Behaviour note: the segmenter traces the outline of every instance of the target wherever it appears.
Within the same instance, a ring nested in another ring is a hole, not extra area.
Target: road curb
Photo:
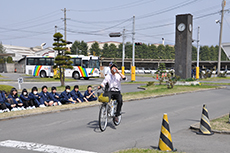
[[[79,109],[84,108],[97,106],[101,105],[101,103],[97,103],[97,104],[82,106],[77,106],[69,108],[62,109],[50,111],[46,111],[37,113],[28,114],[15,116],[3,118],[0,118],[0,121],[8,120],[12,119],[21,118],[32,116],[44,114],[54,113],[66,111]],[[225,88],[227,87],[215,87],[217,88],[207,89],[203,89],[194,91],[190,91],[177,93],[161,95],[145,97],[143,98],[138,98],[126,100],[122,101],[124,102],[128,102],[132,101],[148,99],[155,98],[163,97],[168,96],[178,95],[182,94],[198,92],[203,91],[218,89]],[[146,90],[146,88],[142,87],[140,87],[140,86],[136,88]]]
[[[197,123],[190,125],[189,129],[197,131],[199,131],[200,127],[200,122],[197,122]],[[220,134],[230,134],[230,131],[225,131],[211,130],[212,132]],[[222,115],[213,119],[211,120],[213,120],[223,117],[230,114],[227,114],[229,113]]]

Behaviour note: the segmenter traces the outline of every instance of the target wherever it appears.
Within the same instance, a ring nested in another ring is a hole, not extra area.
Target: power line
[[[193,0],[189,2],[187,1],[189,0],[187,0],[182,3],[176,5],[170,8],[167,8],[164,10],[157,12],[150,13],[142,16],[140,16],[136,19],[142,19],[150,17],[161,14],[174,10],[180,8],[184,6],[189,5],[199,0]]]
[[[4,26],[17,25],[25,24],[25,23],[37,20],[41,19],[42,20],[43,20],[52,16],[56,16],[57,14],[56,15],[57,10],[52,12],[51,12],[47,14],[42,15],[37,17],[35,17],[32,19],[30,19],[26,20],[11,24],[6,25]],[[55,14],[55,15],[52,14],[56,13]]]
[[[142,2],[145,0],[139,0],[129,3],[116,6],[107,8],[96,9],[92,10],[94,9],[88,10],[73,10],[71,11],[82,12],[95,12],[110,11],[119,10],[133,7],[143,5],[149,3],[151,3],[157,0],[150,0],[146,2]]]

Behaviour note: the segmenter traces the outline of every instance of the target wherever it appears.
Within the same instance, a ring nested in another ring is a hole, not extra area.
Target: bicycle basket
[[[101,102],[109,102],[110,100],[109,96],[107,95],[103,95],[105,94],[101,93],[98,98],[98,101]]]

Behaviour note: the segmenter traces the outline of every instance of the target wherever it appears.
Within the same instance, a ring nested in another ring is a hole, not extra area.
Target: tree
[[[11,56],[8,56],[7,59],[7,63],[13,63],[13,60]]]
[[[86,43],[83,41],[82,40],[80,44],[81,48],[81,54],[85,56],[88,56],[88,48],[87,43]]]
[[[87,42],[86,44],[84,41],[78,42],[80,41],[75,41],[71,48],[71,54],[76,55],[82,55],[87,56],[88,54],[87,50],[88,50]]]
[[[163,46],[162,44],[158,46],[157,49],[157,53],[158,59],[165,59],[165,54],[166,56],[165,51],[165,49],[164,44]]]
[[[2,42],[0,42],[0,53],[6,53],[6,51],[4,50],[6,50],[2,44]]]
[[[76,55],[80,54],[79,53],[80,43],[79,41],[75,41],[72,46],[71,49],[71,54]]]
[[[62,39],[63,35],[62,34],[58,32],[53,35],[54,39],[55,42],[53,44],[54,48],[52,48],[58,52],[58,54],[55,58],[54,64],[55,62],[56,66],[55,64],[54,69],[58,68],[60,76],[61,86],[64,86],[65,84],[65,74],[64,72],[66,68],[73,69],[72,65],[70,64],[72,64],[71,57],[69,56],[68,55],[72,52],[66,51],[67,49],[68,48],[64,46],[66,46],[66,41]]]
[[[117,56],[116,57],[117,52],[117,48],[115,44],[110,44],[109,47],[109,57],[112,58],[116,58]]]
[[[100,56],[101,54],[101,53],[98,42],[94,42],[96,43],[93,43],[90,49],[90,54],[96,56]]]
[[[6,51],[4,50],[6,50],[2,44],[2,42],[0,42],[0,53],[6,53]],[[0,62],[1,64],[5,63],[5,59],[4,56],[0,56]]]
[[[105,43],[102,50],[101,56],[106,57],[108,57],[109,53],[109,48],[108,43]]]
[[[125,46],[125,57],[128,58],[132,58],[132,44],[129,42],[127,42]]]
[[[155,59],[157,59],[157,47],[154,45],[152,44],[149,46],[150,50],[150,58]]]

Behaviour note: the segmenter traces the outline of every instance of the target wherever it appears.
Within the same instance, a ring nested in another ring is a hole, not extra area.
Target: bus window
[[[82,68],[83,67],[84,68],[88,68],[89,64],[89,61],[87,60],[83,60]]]
[[[54,65],[54,58],[51,58],[51,65]]]
[[[34,65],[39,65],[39,59],[38,58],[34,58]]]
[[[70,59],[72,62],[72,64],[70,65],[75,66],[75,59]]]
[[[46,65],[45,60],[45,58],[40,58],[39,60],[39,64],[36,65]]]
[[[34,58],[27,58],[27,65],[34,65]]]
[[[89,64],[89,68],[98,68],[99,70],[99,60],[90,60]]]
[[[75,61],[75,65],[73,66],[81,66],[81,59],[80,58],[76,58]]]
[[[45,61],[45,65],[51,65],[51,59],[50,58],[46,58]]]

